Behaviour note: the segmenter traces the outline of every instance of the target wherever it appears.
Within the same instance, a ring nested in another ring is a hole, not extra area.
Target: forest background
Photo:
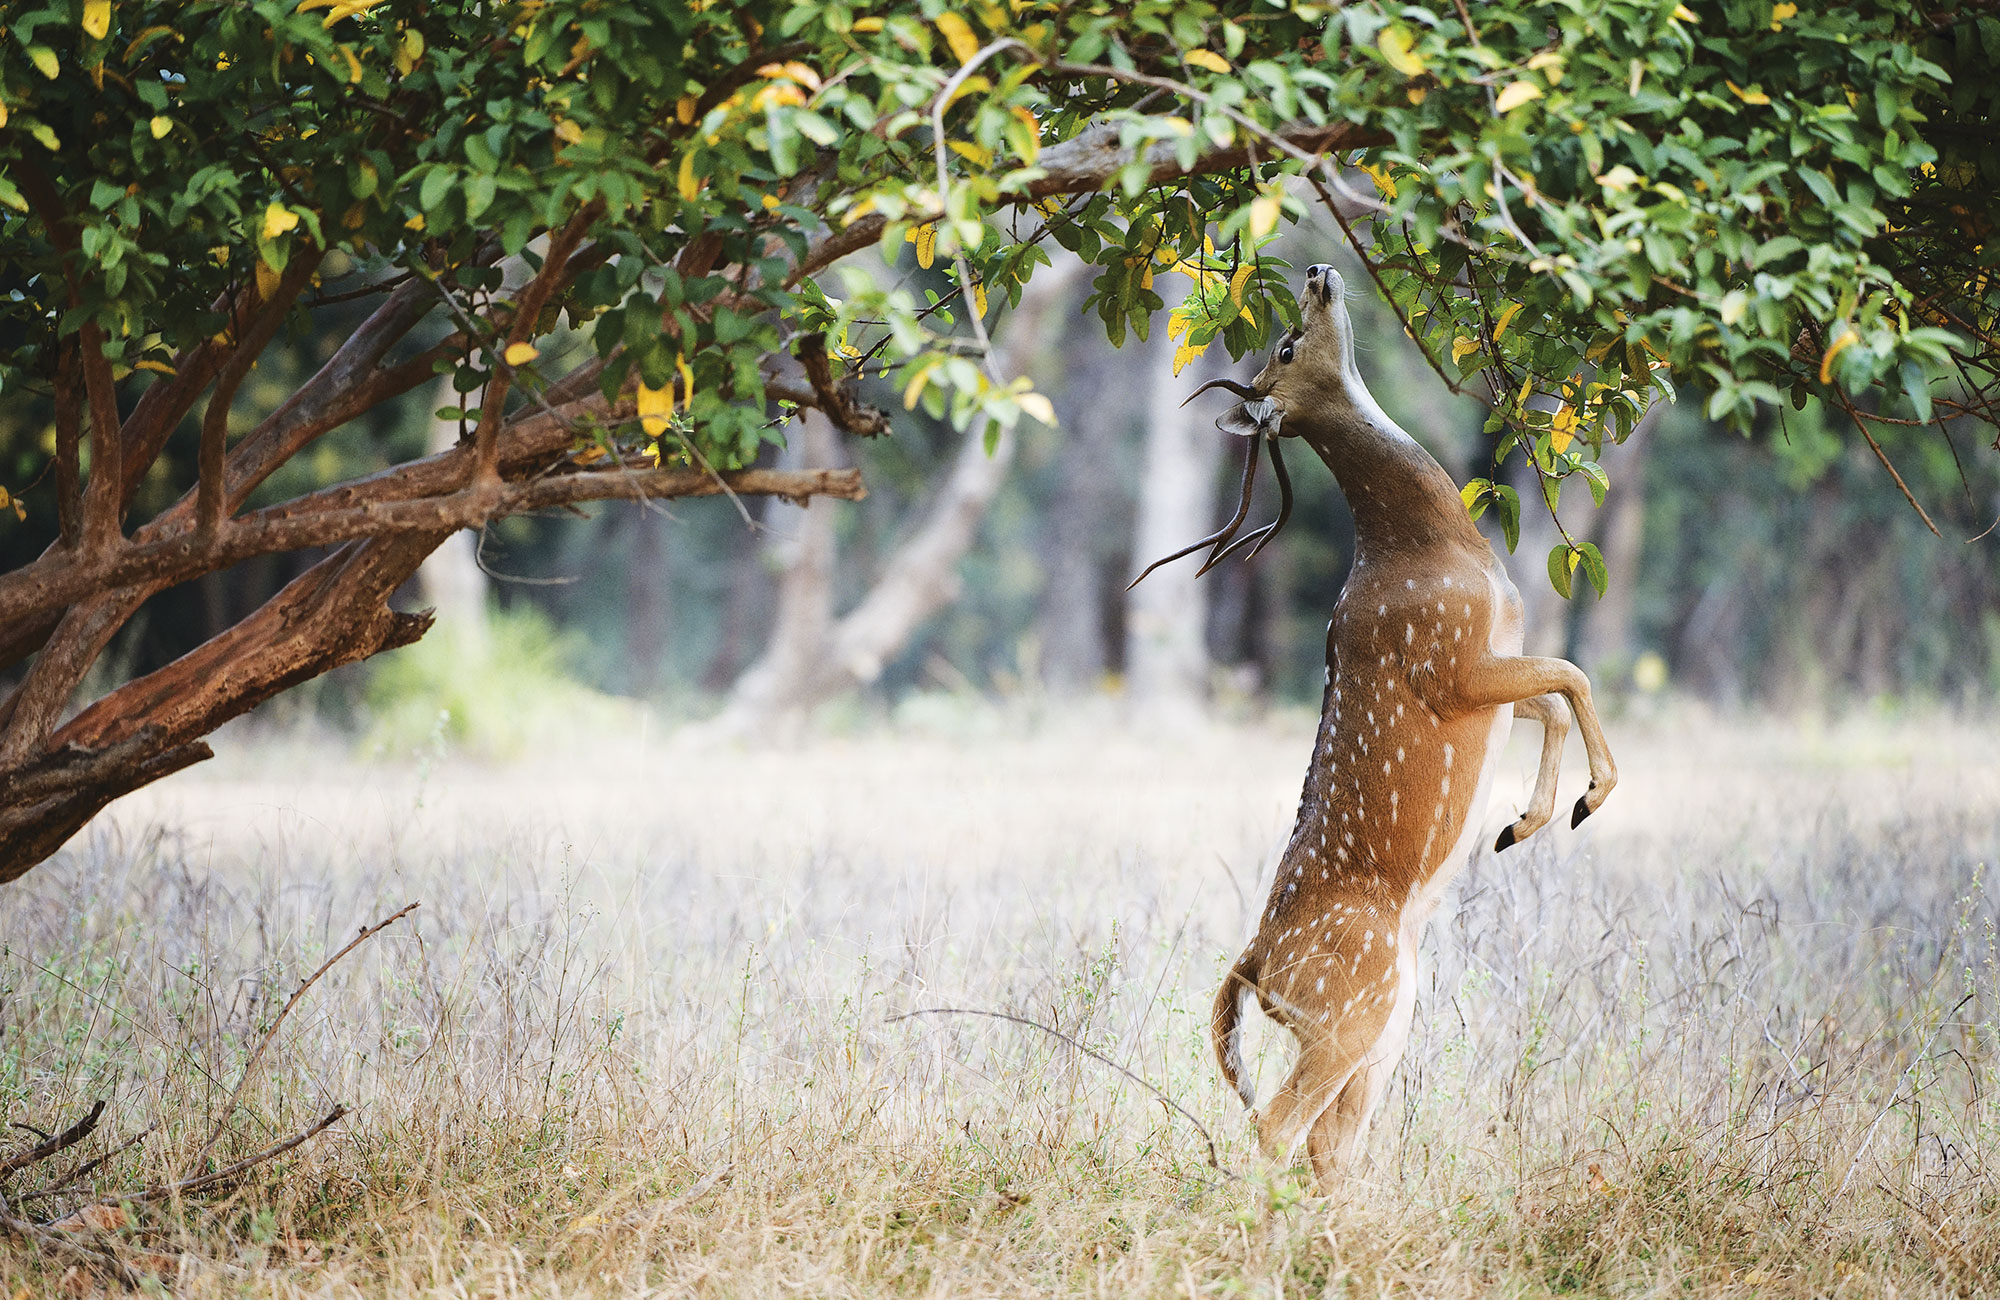
[[[960,717],[967,702],[997,703],[1027,722],[1072,705],[1140,724],[1317,704],[1324,626],[1352,555],[1351,522],[1329,475],[1307,469],[1294,522],[1255,563],[1228,562],[1197,583],[1191,558],[1125,589],[1147,560],[1215,528],[1233,509],[1242,443],[1211,427],[1219,397],[1178,404],[1203,379],[1255,366],[1185,356],[1162,334],[1115,349],[1082,308],[1088,278],[1055,273],[994,329],[1006,361],[1052,399],[1057,426],[1028,421],[990,452],[919,409],[904,411],[890,380],[863,395],[897,414],[894,436],[845,440],[802,420],[764,454],[773,465],[858,464],[870,496],[803,509],[770,499],[619,503],[508,520],[458,537],[429,561],[398,604],[440,609],[439,631],[415,647],[340,672],[260,710],[263,722],[325,724],[387,754],[447,745],[476,757],[506,758],[589,710],[602,722],[664,729],[698,721],[738,736],[811,719],[839,729],[886,717],[917,725]],[[1986,531],[2000,511],[2000,462],[1969,428],[1890,429],[1887,450],[1945,535],[1933,538],[1864,445],[1832,428],[1819,405],[1764,416],[1748,438],[1703,420],[1701,394],[1684,392],[1603,457],[1614,487],[1598,511],[1569,496],[1564,520],[1605,554],[1611,588],[1562,601],[1541,570],[1554,525],[1530,508],[1512,565],[1529,606],[1530,652],[1575,657],[1616,705],[1665,694],[1783,710],[1988,705],[2000,689],[2000,544]],[[1445,391],[1360,274],[1350,273],[1364,372],[1384,406],[1461,481],[1485,471],[1480,407]],[[91,694],[161,666],[243,617],[324,552],[262,557],[157,596],[107,655]],[[388,466],[456,438],[456,424],[431,417],[444,393],[423,391],[321,441],[306,468],[321,483]],[[341,341],[334,327],[276,345],[246,386],[231,423],[251,428]],[[869,645],[877,659],[831,675],[809,673],[885,575],[909,589]],[[0,411],[0,468],[18,482],[46,464],[53,431],[31,406]],[[1338,231],[1325,220],[1291,229],[1277,250],[1295,267],[1343,257]],[[54,520],[0,518],[0,568],[38,555]],[[923,267],[914,245],[896,266],[874,261],[878,278],[922,293],[948,293],[946,265]],[[266,490],[277,500],[302,488],[282,476]]]

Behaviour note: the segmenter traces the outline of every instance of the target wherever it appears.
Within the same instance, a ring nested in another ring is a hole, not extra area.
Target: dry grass
[[[222,1153],[249,1151],[344,1100],[353,1116],[228,1194],[139,1210],[128,1241],[180,1261],[167,1279],[182,1294],[1208,1295],[1914,1295],[1990,1293],[2000,1282],[2000,1191],[1994,1180],[2000,988],[1990,870],[2000,859],[2000,760],[1987,733],[1948,722],[1736,725],[1681,715],[1613,727],[1625,781],[1599,818],[1468,870],[1456,917],[1436,925],[1413,1044],[1376,1125],[1367,1177],[1333,1203],[1256,1166],[1243,1113],[1218,1082],[1205,1043],[1208,1000],[1290,819],[1310,723],[1145,741],[1096,734],[830,740],[782,754],[696,755],[623,743],[514,769],[354,766],[292,744],[248,744],[134,802],[0,897],[0,1118],[51,1127],[110,1097],[110,1132],[158,1131],[89,1180],[104,1191],[174,1175],[195,1151],[261,1029],[300,977],[362,924],[417,898],[424,908],[332,971],[285,1028]],[[1231,1178],[1209,1167],[1203,1135],[1145,1090],[1044,1034],[985,1018],[890,1018],[933,1005],[1009,1010],[1052,1025],[1145,1076],[1213,1131]],[[0,1295],[42,1292],[64,1270],[0,1244]],[[1531,763],[1523,736],[1488,821],[1497,830]],[[1263,1086],[1279,1075],[1283,1046],[1263,1037]]]

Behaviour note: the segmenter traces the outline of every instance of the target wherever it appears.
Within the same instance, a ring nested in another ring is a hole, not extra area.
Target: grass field
[[[300,741],[236,739],[218,760],[127,801],[50,864],[0,891],[0,1120],[54,1130],[108,1100],[97,1136],[0,1186],[36,1217],[184,1175],[279,1004],[359,927],[416,900],[423,906],[331,969],[284,1024],[211,1163],[257,1151],[345,1102],[342,1122],[228,1187],[130,1206],[111,1238],[178,1294],[874,1296],[1906,1296],[1991,1294],[2000,1284],[2000,967],[1992,870],[2000,861],[2000,746],[1989,729],[1945,719],[1731,722],[1672,712],[1612,724],[1623,781],[1598,819],[1474,861],[1432,934],[1412,1045],[1376,1123],[1365,1173],[1328,1201],[1255,1159],[1246,1115],[1218,1081],[1206,1042],[1207,1005],[1288,826],[1311,733],[1308,717],[1203,734],[1136,738],[1092,730],[816,740],[788,752],[701,753],[624,738],[494,770],[441,760],[368,764]],[[91,1289],[67,1261],[0,1239],[0,1297]],[[1487,820],[1495,832],[1524,793],[1537,736],[1521,727]],[[1034,1019],[1141,1076],[1174,1104],[1050,1034],[1001,1019],[912,1013],[948,1006]],[[20,1195],[151,1126],[147,1137],[53,1197]],[[1251,1044],[1266,1091],[1282,1073],[1285,1048],[1254,1015]]]

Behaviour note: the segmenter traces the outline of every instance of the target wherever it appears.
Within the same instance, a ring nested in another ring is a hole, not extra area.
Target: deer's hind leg
[[[1360,1164],[1370,1123],[1406,1048],[1414,1013],[1417,973],[1413,936],[1407,936],[1405,954],[1396,967],[1395,999],[1386,1022],[1364,1052],[1359,1065],[1332,1104],[1318,1118],[1309,1131],[1307,1144],[1317,1183],[1322,1192],[1333,1191],[1335,1174]]]
[[[1344,1051],[1337,1035],[1318,1031],[1309,1037],[1302,1035],[1300,1053],[1287,1079],[1257,1116],[1260,1146],[1266,1158],[1280,1165],[1287,1164],[1296,1148],[1354,1078],[1361,1064],[1359,1051]]]
[[[1494,846],[1496,853],[1506,850],[1545,825],[1553,815],[1563,747],[1570,728],[1570,717],[1555,695],[1541,695],[1513,703],[1515,717],[1538,722],[1543,730],[1543,744],[1537,778],[1528,806],[1519,819],[1502,830]]]

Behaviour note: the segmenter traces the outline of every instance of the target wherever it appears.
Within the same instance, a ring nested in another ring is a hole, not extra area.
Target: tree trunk
[[[1210,413],[1179,405],[1188,392],[1220,371],[1213,357],[1226,356],[1219,344],[1180,377],[1172,373],[1173,341],[1158,333],[1147,346],[1147,430],[1134,542],[1135,563],[1142,565],[1182,547],[1213,530],[1216,474],[1225,444],[1237,441],[1215,429]],[[1209,664],[1206,644],[1207,588],[1195,578],[1202,559],[1197,554],[1156,570],[1127,594],[1126,673],[1128,706],[1134,719],[1171,728],[1199,722],[1205,715]]]
[[[738,680],[722,712],[709,726],[721,735],[744,736],[770,728],[785,714],[806,708],[819,699],[827,669],[826,652],[833,619],[833,572],[837,545],[832,512],[773,502],[763,521],[770,538],[768,548],[781,574],[774,623],[764,653]],[[789,440],[781,465],[793,461],[810,468],[829,467],[841,451],[834,428],[817,411],[802,412],[796,437]]]
[[[1113,656],[1105,614],[1108,601],[1122,601],[1122,581],[1110,570],[1111,550],[1122,560],[1127,549],[1116,535],[1130,530],[1117,522],[1125,509],[1117,457],[1119,443],[1131,425],[1144,375],[1134,375],[1131,361],[1098,340],[1094,347],[1066,337],[1063,347],[1071,360],[1058,409],[1064,435],[1055,456],[1056,486],[1048,511],[1043,556],[1046,578],[1037,613],[1044,687],[1054,699],[1073,698],[1095,690],[1112,666]],[[1086,360],[1074,363],[1080,351]]]
[[[956,600],[962,588],[956,567],[973,545],[986,511],[1005,480],[1016,448],[1013,434],[1003,432],[989,455],[981,429],[973,428],[962,443],[949,478],[915,531],[892,553],[879,578],[852,611],[836,621],[831,616],[835,543],[830,529],[810,547],[782,553],[783,577],[778,615],[765,653],[739,680],[720,714],[700,730],[709,735],[738,737],[767,732],[788,716],[795,718],[846,691],[873,683],[929,617]],[[1006,321],[994,362],[1002,375],[1010,377],[1025,369],[1081,267],[1060,263],[1037,276]]]

